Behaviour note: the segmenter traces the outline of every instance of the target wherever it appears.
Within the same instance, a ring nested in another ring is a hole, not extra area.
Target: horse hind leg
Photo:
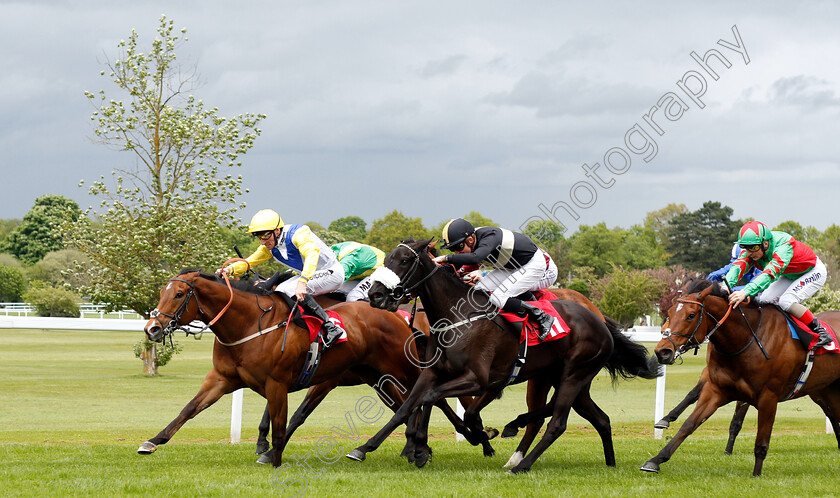
[[[670,423],[675,421],[689,406],[697,402],[699,398],[700,392],[705,382],[701,379],[695,386],[670,412],[653,425],[655,429],[667,429],[670,425]]]
[[[515,435],[519,427],[526,427],[525,433],[516,450],[503,468],[513,468],[521,462],[543,425],[545,418],[550,417],[553,412],[553,407],[556,400],[556,392],[550,403],[546,404],[546,399],[551,388],[550,383],[537,378],[529,380],[526,396],[526,400],[529,412],[521,415],[507,425],[502,437],[511,437]]]
[[[840,381],[838,381],[817,393],[811,394],[811,399],[820,406],[828,419],[833,431],[838,444],[838,449],[840,449]]]
[[[749,403],[738,401],[736,405],[735,411],[729,427],[729,438],[724,453],[727,455],[731,455],[733,451],[735,441],[743,425],[744,420],[749,407]]]
[[[616,463],[611,429],[610,418],[592,399],[589,390],[588,385],[578,396],[573,405],[573,409],[582,417],[591,423],[598,433],[602,441],[605,458],[605,464],[610,467],[615,467]]]

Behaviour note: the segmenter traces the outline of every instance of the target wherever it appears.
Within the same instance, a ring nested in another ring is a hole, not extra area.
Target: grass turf
[[[485,459],[478,448],[455,442],[452,428],[437,411],[430,426],[433,461],[419,470],[397,456],[404,442],[401,429],[362,464],[342,456],[378,430],[390,412],[370,425],[359,419],[354,407],[358,400],[374,394],[366,385],[333,391],[289,442],[281,469],[254,465],[253,444],[264,401],[252,392],[245,393],[243,444],[229,445],[230,403],[228,396],[187,424],[152,456],[136,455],[138,445],[161,430],[195,394],[210,365],[211,335],[200,341],[180,339],[185,349],[153,379],[140,375],[141,362],[134,358],[131,346],[142,337],[139,332],[31,331],[1,329],[0,334],[0,495],[20,496],[93,495],[245,495],[268,494],[274,496],[364,494],[391,496],[422,495],[458,496],[519,495],[625,496],[651,492],[727,496],[761,493],[792,496],[836,495],[836,480],[826,477],[836,465],[837,443],[833,436],[824,434],[824,416],[808,399],[780,404],[763,478],[751,479],[756,413],[751,409],[733,456],[723,456],[732,405],[723,408],[701,427],[655,475],[639,472],[638,467],[659,451],[666,441],[653,439],[654,381],[622,381],[615,389],[605,375],[593,383],[593,399],[611,416],[618,468],[604,467],[600,440],[590,425],[573,413],[566,431],[536,463],[528,475],[506,476],[502,468],[518,442],[518,438],[492,441],[498,455]],[[695,383],[703,366],[703,354],[668,370],[666,404],[670,409]],[[481,413],[486,425],[500,428],[524,409],[524,385],[517,385]],[[304,393],[293,393],[289,403],[294,410]],[[675,434],[679,421],[665,435]]]

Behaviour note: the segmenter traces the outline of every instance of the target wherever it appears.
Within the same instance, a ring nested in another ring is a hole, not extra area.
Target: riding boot
[[[278,271],[270,277],[264,281],[257,283],[256,285],[264,289],[273,290],[277,286],[284,274],[284,272]]]
[[[325,336],[324,341],[324,349],[328,348],[341,336],[342,332],[329,318],[327,314],[324,310],[315,300],[310,294],[307,294],[303,300],[299,303],[301,307],[310,314],[320,319],[323,323],[322,327]]]
[[[820,348],[828,345],[832,343],[833,339],[825,329],[825,328],[820,325],[819,320],[815,317],[809,325],[809,327],[815,334],[819,336],[818,340],[812,349],[816,350]]]
[[[538,339],[541,343],[550,334],[554,321],[553,317],[541,309],[525,302],[521,302],[521,307],[539,327],[539,332]]]

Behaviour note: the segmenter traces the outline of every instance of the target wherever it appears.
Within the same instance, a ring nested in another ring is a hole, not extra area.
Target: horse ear
[[[428,246],[427,245],[427,250],[431,252],[431,251],[435,249],[436,246],[439,241],[437,240],[432,240]]]
[[[714,287],[713,285],[710,285],[697,294],[699,295],[698,296],[699,300],[705,299],[712,291]]]

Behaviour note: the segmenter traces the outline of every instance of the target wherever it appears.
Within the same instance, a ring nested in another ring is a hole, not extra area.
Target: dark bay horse
[[[140,454],[151,454],[159,445],[167,443],[183,424],[214,403],[223,395],[247,387],[267,398],[272,422],[273,465],[278,466],[282,463],[282,451],[286,442],[287,394],[296,383],[310,347],[309,332],[297,326],[291,321],[285,326],[272,329],[287,320],[291,311],[291,304],[270,290],[256,288],[245,282],[229,286],[213,275],[207,275],[194,270],[184,270],[162,289],[160,302],[145,328],[146,336],[153,341],[160,341],[177,328],[195,320],[212,324],[209,328],[215,335],[212,366],[197,394],[168,426],[138,449]],[[311,383],[316,384],[338,377],[354,367],[382,375],[376,393],[402,404],[409,386],[413,386],[420,369],[411,363],[404,351],[406,342],[413,347],[411,330],[398,314],[375,309],[363,302],[337,304],[332,309],[341,315],[348,338],[347,342],[334,345],[324,355]]]
[[[668,312],[668,319],[663,326],[663,338],[654,349],[661,364],[672,364],[678,355],[710,338],[705,378],[696,407],[677,433],[657,455],[644,464],[641,470],[658,473],[661,463],[667,461],[686,438],[721,406],[732,401],[744,401],[758,409],[758,426],[754,452],[755,456],[753,476],[760,476],[767,453],[778,403],[788,398],[805,364],[806,352],[798,341],[791,339],[785,319],[780,311],[772,307],[741,306],[744,316],[731,311],[726,295],[719,286],[708,281],[699,281],[694,283]],[[796,398],[808,395],[821,407],[831,423],[840,448],[840,354],[824,354],[816,356],[810,376]],[[818,316],[837,330],[840,326],[840,312],[825,312]],[[769,359],[762,352],[764,347]]]
[[[421,468],[428,460],[428,424],[432,404],[444,398],[467,395],[480,396],[466,409],[464,421],[474,434],[481,432],[476,423],[480,410],[499,395],[509,382],[519,348],[519,336],[505,319],[498,316],[486,293],[474,291],[450,270],[437,266],[429,256],[431,240],[401,243],[386,259],[384,268],[379,270],[382,277],[374,283],[369,293],[372,306],[393,310],[405,294],[415,292],[420,296],[433,327],[425,356],[434,360],[421,374],[406,400],[390,421],[370,440],[350,453],[349,458],[362,461],[367,453],[376,449],[392,431],[416,411],[420,410],[421,418],[415,430],[410,425],[405,434],[409,440],[416,439],[414,464]],[[658,368],[648,363],[647,350],[622,334],[614,335],[596,314],[575,303],[557,300],[552,302],[573,331],[567,337],[533,347],[515,382],[541,377],[556,389],[550,422],[544,436],[533,450],[509,472],[517,473],[529,470],[537,458],[565,431],[568,415],[572,407],[593,425],[601,437],[607,466],[615,466],[615,460],[609,418],[592,400],[589,393],[592,380],[603,367],[613,375],[655,377],[659,372]]]

